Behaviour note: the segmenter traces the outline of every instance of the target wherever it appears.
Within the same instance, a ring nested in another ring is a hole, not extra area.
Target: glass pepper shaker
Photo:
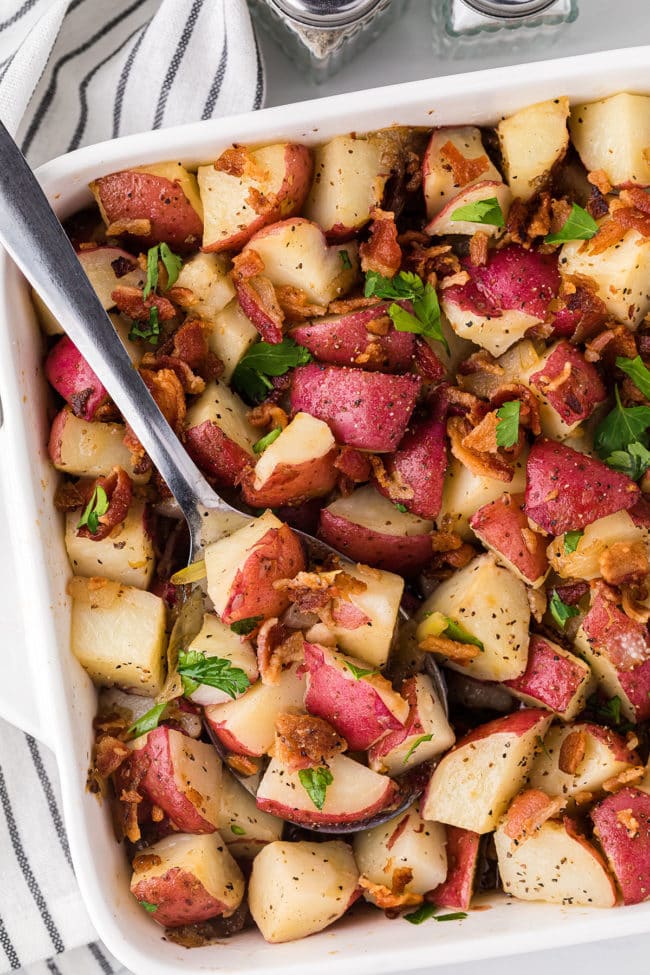
[[[509,54],[534,44],[539,51],[540,37],[550,42],[562,25],[574,21],[578,15],[578,0],[432,0],[432,13],[434,25],[434,47],[447,57],[468,58],[480,48],[502,48],[505,43]]]
[[[294,63],[314,82],[321,83],[372,41],[401,14],[406,0],[249,0],[249,4],[260,26],[268,31]]]

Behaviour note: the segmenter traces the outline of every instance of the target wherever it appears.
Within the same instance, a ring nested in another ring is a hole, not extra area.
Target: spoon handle
[[[66,333],[106,388],[168,486],[189,522],[195,522],[198,502],[208,509],[232,510],[214,492],[171,429],[133,364],[83,269],[68,238],[31,169],[10,134],[0,121],[0,242],[56,318],[62,323]]]

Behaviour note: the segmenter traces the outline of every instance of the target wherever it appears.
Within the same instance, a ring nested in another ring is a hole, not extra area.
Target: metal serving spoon
[[[167,422],[131,361],[111,321],[98,298],[63,228],[32,171],[10,134],[0,121],[0,242],[52,313],[64,326],[66,333],[106,388],[174,496],[188,524],[191,542],[189,564],[201,558],[204,544],[235,530],[253,518],[228,503],[213,490],[187,453]],[[298,531],[309,555],[317,561],[330,554],[349,564],[351,560],[319,540]],[[399,805],[347,830],[367,828],[394,816],[413,800],[417,790],[407,789],[408,797]],[[446,689],[438,668],[434,665],[433,674],[441,700],[446,703]],[[320,831],[343,831],[342,826],[319,827]]]

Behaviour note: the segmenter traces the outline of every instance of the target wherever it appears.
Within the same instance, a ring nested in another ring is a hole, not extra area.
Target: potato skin
[[[336,484],[338,472],[334,465],[339,450],[335,448],[326,455],[297,465],[281,464],[276,467],[273,473],[259,489],[254,488],[255,478],[254,470],[246,471],[241,480],[242,495],[247,504],[260,508],[267,507],[274,508],[285,505],[299,505],[310,499],[322,497],[328,494]]]
[[[240,446],[228,437],[215,422],[207,420],[197,426],[187,430],[185,444],[190,456],[211,481],[218,486],[234,487],[243,473],[250,463],[250,455]]]
[[[151,246],[162,241],[167,242],[174,250],[187,251],[199,246],[203,229],[202,220],[190,203],[179,184],[161,176],[137,171],[127,170],[105,176],[91,183],[90,187],[109,225],[118,221],[141,219],[150,219],[151,231],[149,235],[135,238],[141,246]]]
[[[381,533],[365,526],[356,524],[326,509],[321,509],[318,535],[325,541],[353,560],[378,568],[401,574],[412,575],[420,571],[432,559],[431,534],[404,536]]]
[[[222,914],[223,906],[213,897],[208,892],[200,881],[190,872],[177,867],[173,867],[162,876],[141,881],[132,886],[131,891],[137,900],[156,905],[156,910],[151,913],[152,919],[164,927],[178,927],[185,924],[194,924]]]

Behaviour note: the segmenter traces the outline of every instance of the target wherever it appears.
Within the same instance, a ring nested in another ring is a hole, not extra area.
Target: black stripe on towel
[[[25,3],[9,18],[0,24],[0,32],[12,26],[16,23],[27,13],[33,8],[37,1],[38,0],[25,0]]]
[[[141,28],[142,32],[130,52],[122,70],[116,91],[116,96],[113,114],[113,124],[112,137],[117,139],[119,132],[124,96],[130,73],[132,67],[141,44],[147,32],[148,24]]]
[[[66,833],[53,789],[42,760],[38,745],[32,736],[26,735],[26,740],[40,782],[45,796],[55,830],[65,857],[71,868],[72,862]]]
[[[45,962],[47,968],[51,975],[62,975],[60,970],[53,959],[54,958],[48,958]]]
[[[88,112],[87,91],[88,87],[96,73],[125,47],[142,28],[140,27],[135,30],[114,50],[93,67],[86,75],[79,86],[79,97],[81,105],[79,120],[66,151],[69,152],[75,149],[79,146],[85,130],[88,119]]]
[[[0,800],[4,813],[9,834],[16,858],[28,888],[35,902],[53,945],[56,953],[64,952],[65,947],[60,934],[53,921],[42,893],[30,865],[20,838],[2,770],[0,767]]]
[[[222,51],[216,72],[201,116],[202,120],[210,119],[220,92],[227,67],[228,61],[228,48],[227,25],[227,19],[224,22],[225,33]]]
[[[257,67],[257,73],[255,97],[253,106],[254,110],[258,110],[261,107],[264,95],[264,76],[262,59],[256,34],[254,33]]]
[[[58,83],[58,76],[62,68],[74,58],[88,50],[146,2],[146,0],[137,0],[119,15],[107,23],[84,43],[60,58],[53,68],[49,84],[34,115],[26,133],[22,146],[23,154],[27,154],[38,132],[40,126],[55,97]]]
[[[194,0],[190,13],[163,81],[155,113],[153,124],[154,129],[160,128],[162,124],[166,105],[175,78],[177,74],[188,46],[202,7],[204,0]]]
[[[113,967],[103,953],[100,947],[96,942],[92,942],[87,946],[90,952],[104,974],[105,975],[113,975],[114,971]]]
[[[13,971],[21,967],[20,960],[15,948],[7,932],[2,918],[0,916],[0,945],[4,951]]]

